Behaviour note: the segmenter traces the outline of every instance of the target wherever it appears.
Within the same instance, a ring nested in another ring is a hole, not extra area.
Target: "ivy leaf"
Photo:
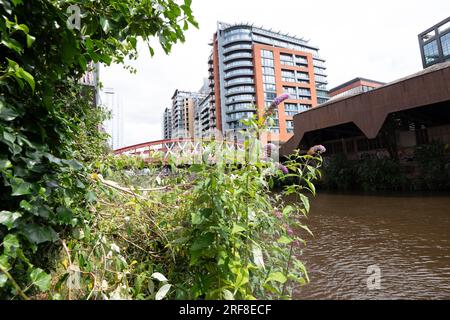
[[[0,211],[0,224],[1,224],[5,225],[8,229],[9,231],[12,227],[13,229],[14,223],[15,221],[22,216],[22,213],[18,212],[2,211]]]
[[[34,224],[27,224],[21,230],[24,236],[31,242],[37,244],[50,241],[55,242],[58,238],[58,234],[50,227],[38,226],[40,225]]]
[[[39,268],[35,268],[30,274],[30,278],[32,282],[32,285],[36,285],[41,291],[46,291],[49,289],[51,280],[51,276],[43,271],[43,270]]]
[[[155,296],[155,300],[162,300],[166,295],[170,289],[172,285],[170,284],[165,284],[159,289]]]
[[[19,196],[24,195],[31,194],[31,192],[32,184],[24,181],[23,180],[17,184],[13,184],[12,187],[12,191],[13,191],[11,195],[14,196]]]
[[[2,170],[7,169],[12,167],[12,163],[7,159],[0,159],[0,170]]]
[[[100,17],[100,24],[102,28],[103,31],[107,34],[109,32],[110,28],[109,21],[108,19],[104,17]]]
[[[2,288],[6,283],[8,279],[6,275],[2,274],[0,274],[0,288]]]
[[[0,119],[7,121],[10,121],[15,119],[18,115],[18,113],[12,109],[5,106],[4,102],[1,99],[0,102]]]
[[[4,253],[14,258],[17,256],[17,249],[21,248],[20,247],[20,244],[18,239],[16,235],[14,234],[9,234],[7,235],[6,235],[3,241]]]
[[[281,272],[277,271],[279,272],[274,272],[270,273],[268,277],[265,282],[274,281],[282,283],[285,283],[287,280],[286,276]]]

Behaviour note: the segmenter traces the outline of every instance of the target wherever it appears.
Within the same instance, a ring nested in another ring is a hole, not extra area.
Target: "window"
[[[442,48],[444,56],[450,55],[450,32],[441,37],[440,41],[441,41]]]
[[[301,72],[297,71],[297,78],[300,79],[308,80],[309,78],[309,74],[306,72]]]
[[[276,74],[274,72],[274,68],[270,67],[262,67],[262,70],[263,74],[268,75],[272,75]]]
[[[424,55],[426,64],[430,63],[438,59],[439,56],[437,43],[436,40],[435,40],[423,46]]]
[[[276,93],[272,92],[265,92],[264,97],[265,95],[265,98],[266,102],[268,100],[274,100],[276,96]]]
[[[286,127],[289,128],[294,128],[294,124],[292,120],[286,120]]]
[[[262,58],[261,59],[262,66],[269,66],[273,67],[274,65],[274,63],[272,59]]]
[[[275,77],[273,76],[264,75],[263,78],[263,82],[266,83],[270,83],[275,84]]]
[[[307,96],[310,97],[311,93],[310,94],[310,89],[302,88],[298,88],[298,93],[299,97]]]
[[[283,89],[285,93],[288,93],[290,97],[288,98],[292,99],[296,99],[297,97],[297,92],[295,87],[288,86],[284,86]]]
[[[273,84],[265,83],[264,86],[264,91],[270,91],[274,92],[276,91],[276,87],[275,84]]]

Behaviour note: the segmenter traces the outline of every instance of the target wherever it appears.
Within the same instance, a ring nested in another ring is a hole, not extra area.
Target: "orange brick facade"
[[[265,112],[264,90],[262,70],[261,59],[261,50],[265,50],[272,51],[274,55],[274,61],[276,88],[276,94],[278,96],[284,93],[283,86],[292,86],[309,89],[311,93],[311,100],[297,100],[289,99],[284,102],[286,103],[301,103],[308,104],[314,107],[317,105],[317,98],[314,75],[313,59],[311,54],[309,53],[282,48],[259,44],[253,44],[253,55],[255,90],[256,103],[258,115],[260,116]],[[287,133],[286,120],[293,120],[293,116],[287,116],[284,107],[284,103],[282,103],[278,108],[279,130],[279,134],[271,133],[263,140],[277,141],[284,142],[288,140],[292,137],[293,133]],[[287,70],[295,70],[305,72],[307,72],[309,76],[309,83],[289,82],[282,82],[282,69]],[[280,54],[282,53],[293,54],[305,57],[309,63],[307,67],[285,65],[281,63]]]

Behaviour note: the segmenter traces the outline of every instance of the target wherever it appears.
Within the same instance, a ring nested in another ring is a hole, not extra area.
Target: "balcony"
[[[225,96],[230,96],[238,94],[253,93],[255,92],[255,89],[252,87],[235,87],[230,89],[225,92]]]
[[[224,58],[224,62],[226,62],[238,59],[246,59],[246,58],[250,59],[252,58],[252,54],[248,52],[239,52],[237,53],[236,53],[229,55]]]
[[[238,70],[229,71],[231,72],[226,72],[224,76],[225,79],[229,79],[235,77],[237,77],[243,75],[253,76],[253,70],[251,69],[236,69]]]
[[[230,98],[226,99],[225,103],[228,105],[229,105],[241,102],[253,102],[255,98],[251,95],[245,96],[237,96]]]
[[[244,50],[250,50],[252,49],[252,45],[250,44],[240,44],[238,45],[234,45],[223,49],[223,53],[225,54],[233,51]]]
[[[224,46],[234,42],[249,41],[249,42],[252,41],[252,37],[249,35],[240,35],[236,36],[233,36],[229,38],[224,40],[223,43]]]
[[[254,84],[254,82],[252,78],[236,78],[234,79],[229,81],[225,83],[225,88],[228,88],[234,86],[245,84]]]
[[[224,70],[228,70],[236,68],[245,67],[253,67],[253,63],[250,61],[236,61],[229,63],[224,66]]]

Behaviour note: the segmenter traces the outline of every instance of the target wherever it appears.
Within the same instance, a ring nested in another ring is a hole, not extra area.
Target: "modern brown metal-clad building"
[[[446,143],[450,143],[450,61],[429,67],[419,72],[392,82],[368,92],[358,94],[348,97],[332,100],[315,108],[308,110],[294,116],[294,136],[282,146],[281,153],[287,155],[296,149],[305,150],[315,144],[323,144],[327,149],[327,155],[342,152],[349,154],[357,154],[361,152],[379,151],[386,150],[386,140],[393,137],[399,150],[435,140],[440,140]]]

